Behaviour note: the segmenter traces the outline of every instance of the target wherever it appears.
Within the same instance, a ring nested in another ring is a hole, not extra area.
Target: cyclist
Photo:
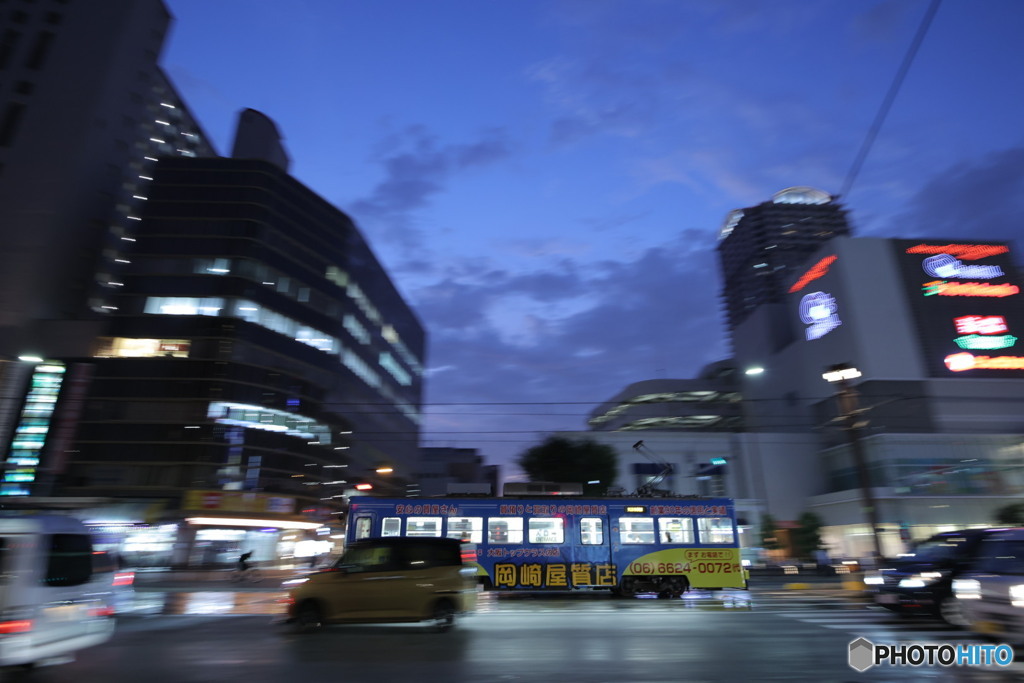
[[[241,555],[238,560],[238,571],[244,574],[250,567],[248,561],[252,554],[252,551],[248,551]]]

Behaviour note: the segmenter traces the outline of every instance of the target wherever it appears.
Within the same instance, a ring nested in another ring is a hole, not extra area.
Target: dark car
[[[915,545],[911,552],[894,559],[885,560],[881,569],[866,574],[864,581],[867,589],[873,593],[874,602],[896,613],[932,615],[952,625],[961,626],[967,625],[959,603],[952,590],[952,583],[955,578],[968,569],[980,550],[982,540],[1003,529],[970,529],[937,534]]]

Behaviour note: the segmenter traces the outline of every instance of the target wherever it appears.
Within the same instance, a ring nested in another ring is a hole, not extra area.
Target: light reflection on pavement
[[[753,593],[749,591],[726,589],[715,591],[694,589],[675,599],[663,600],[652,594],[642,594],[630,599],[616,598],[605,592],[563,594],[478,592],[476,612],[481,613],[511,613],[529,611],[570,611],[588,605],[583,609],[618,611],[636,609],[690,609],[702,611],[754,611],[779,601],[780,595]],[[211,616],[254,615],[282,616],[285,612],[286,591],[269,590],[255,591],[156,591],[136,592],[130,613],[138,616],[175,615]],[[784,600],[795,608],[820,603],[821,598],[808,595],[796,596],[791,593]],[[864,609],[859,600],[844,601],[849,609]]]
[[[134,603],[130,613],[136,615],[198,615],[212,616],[265,615],[276,616],[285,614],[284,592],[203,591],[181,592],[139,592],[135,594]]]
[[[523,594],[484,592],[478,594],[477,613],[497,612],[549,610],[565,611],[584,603],[605,603],[606,609],[617,610],[642,609],[649,610],[653,604],[662,605],[667,609],[693,609],[717,611],[726,610],[751,610],[754,605],[754,598],[748,591],[732,590],[711,591],[703,590],[691,590],[678,599],[661,600],[655,594],[641,594],[632,599],[616,598],[605,592],[596,593],[560,594],[543,593]]]

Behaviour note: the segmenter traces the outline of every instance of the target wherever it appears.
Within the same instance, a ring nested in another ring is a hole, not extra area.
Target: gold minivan
[[[446,631],[454,625],[456,615],[473,611],[476,603],[476,570],[463,564],[463,556],[475,556],[475,547],[455,539],[428,537],[387,537],[361,540],[350,544],[337,562],[325,570],[311,574],[289,590],[287,622],[299,633],[311,632],[326,624],[340,623],[429,622],[439,631]]]

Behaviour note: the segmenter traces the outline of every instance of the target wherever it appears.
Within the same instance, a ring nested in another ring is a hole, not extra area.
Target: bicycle
[[[264,575],[260,569],[253,567],[243,570],[236,568],[230,572],[229,580],[234,583],[259,583],[264,579]]]

